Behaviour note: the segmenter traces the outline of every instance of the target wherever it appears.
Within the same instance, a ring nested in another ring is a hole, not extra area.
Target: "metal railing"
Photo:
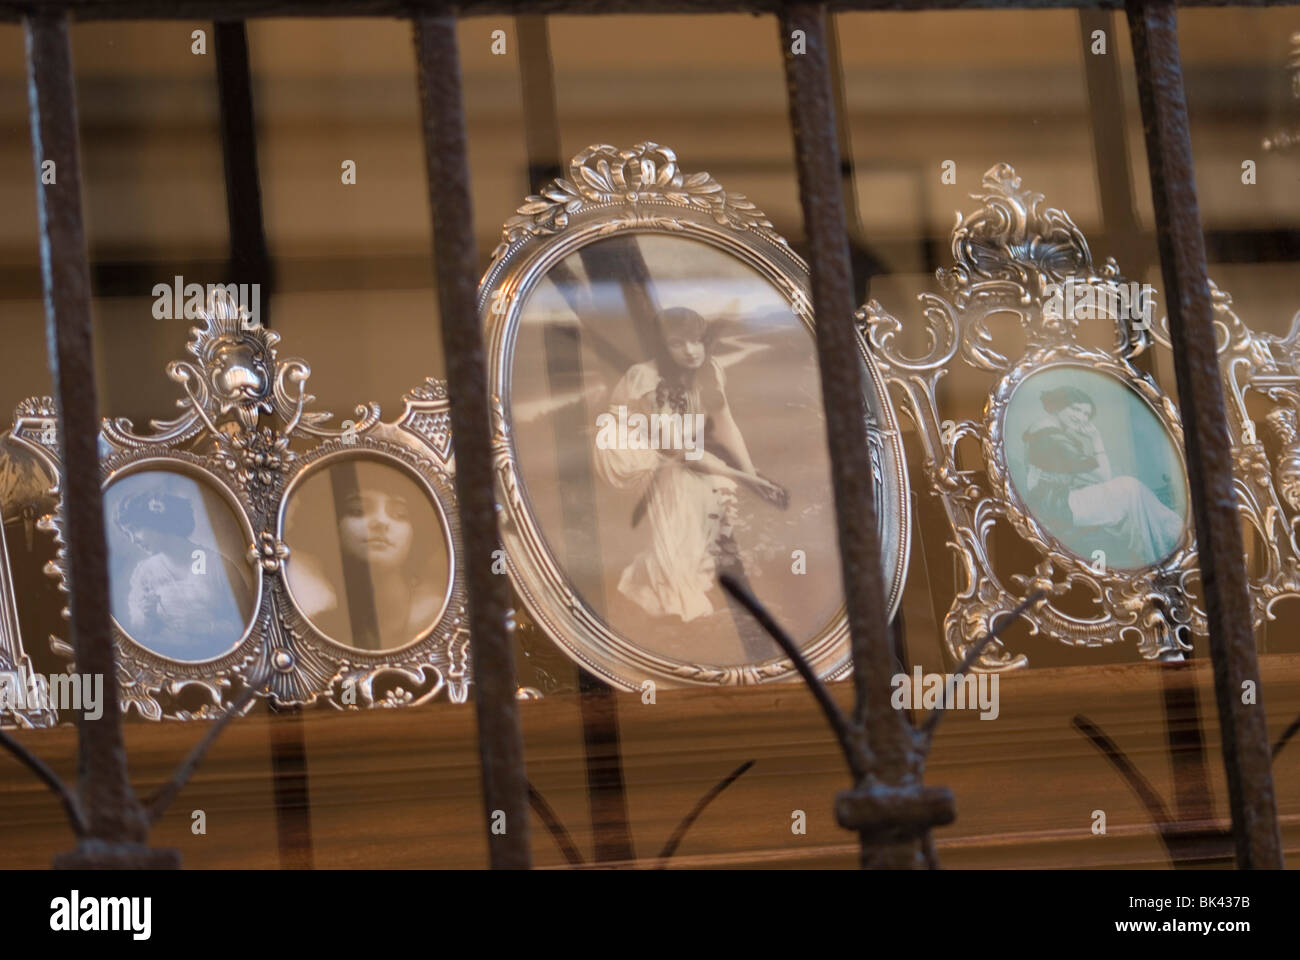
[[[1125,9],[1132,37],[1183,424],[1238,867],[1281,867],[1282,859],[1264,709],[1241,701],[1244,682],[1260,682],[1233,485],[1228,425],[1219,373],[1177,35],[1177,7],[1294,5],[1295,0],[1181,0],[849,0],[827,4],[724,0],[492,0],[444,3],[431,0],[0,0],[0,20],[22,21],[25,31],[47,329],[60,418],[72,634],[80,670],[116,676],[109,624],[108,577],[96,443],[99,426],[93,363],[90,274],[82,210],[76,102],[69,42],[69,21],[105,19],[214,20],[222,60],[235,68],[220,85],[233,266],[265,280],[270,269],[263,235],[252,127],[238,105],[249,97],[242,19],[258,17],[397,17],[413,21],[433,224],[435,267],[458,465],[456,479],[466,551],[484,807],[505,812],[512,827],[506,834],[487,833],[492,867],[529,866],[528,793],[518,712],[507,578],[492,575],[492,552],[498,548],[484,351],[474,295],[478,279],[456,35],[456,17],[490,15],[665,13],[772,13],[779,18],[811,271],[817,339],[857,692],[854,725],[867,766],[853,770],[856,787],[921,800],[919,733],[888,703],[892,660],[859,381],[861,374],[852,342],[853,288],[827,31],[827,12],[880,10]],[[102,719],[79,718],[79,845],[71,860],[80,863],[160,862],[147,848],[148,816],[130,788],[116,691],[109,684]],[[864,865],[905,866],[923,862],[929,827],[909,832],[871,830],[861,826]],[[786,40],[795,29],[804,31],[807,53],[793,54]],[[57,162],[57,183],[39,183],[42,161]]]

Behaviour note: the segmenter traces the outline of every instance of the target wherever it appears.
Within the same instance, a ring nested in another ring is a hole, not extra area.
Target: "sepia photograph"
[[[780,289],[748,263],[700,240],[649,233],[597,240],[559,262],[534,288],[521,308],[512,383],[511,414],[520,470],[531,508],[550,549],[592,610],[615,632],[654,655],[690,663],[731,666],[778,658],[778,647],[718,588],[718,576],[728,572],[751,586],[798,638],[812,639],[836,621],[842,606],[827,451],[813,336]]]
[[[230,504],[214,488],[184,473],[162,470],[145,470],[126,475],[112,482],[104,494],[113,617],[130,638],[155,654],[181,661],[207,661],[227,653],[238,644],[253,617],[256,592],[254,573],[246,558],[250,545]]]
[[[368,651],[391,650],[409,645],[428,633],[439,620],[448,594],[450,569],[446,529],[429,494],[401,466],[376,459],[345,457],[313,470],[290,492],[286,500],[283,539],[291,551],[284,568],[290,595],[298,610],[324,635],[342,645]]]
[[[1046,531],[1093,566],[1099,559],[1110,568],[1141,568],[1160,562],[1174,551],[1188,534],[1188,497],[1183,463],[1172,438],[1145,400],[1115,377],[1072,364],[1047,368],[1026,378],[1016,389],[1005,415],[1006,458],[1012,483],[1031,514]]]

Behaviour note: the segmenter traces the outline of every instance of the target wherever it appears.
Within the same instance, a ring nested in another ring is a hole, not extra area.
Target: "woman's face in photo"
[[[704,362],[707,352],[705,345],[702,340],[679,334],[673,334],[667,338],[667,349],[674,362],[686,369],[698,369]]]
[[[401,566],[406,561],[412,541],[413,531],[406,498],[374,490],[358,492],[348,497],[338,524],[343,552],[354,559],[379,567],[390,568]]]
[[[1091,421],[1093,414],[1093,408],[1091,404],[1086,402],[1075,402],[1062,409],[1059,415],[1062,422],[1069,428],[1078,430],[1084,428]]]

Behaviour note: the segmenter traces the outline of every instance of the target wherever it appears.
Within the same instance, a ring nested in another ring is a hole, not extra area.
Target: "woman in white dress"
[[[598,445],[594,454],[598,473],[612,485],[637,492],[641,498],[633,524],[644,514],[648,521],[649,543],[620,574],[618,591],[655,617],[674,616],[688,622],[714,612],[711,596],[719,573],[730,568],[741,574],[738,550],[732,534],[739,484],[750,488],[768,502],[783,508],[788,505],[788,492],[758,473],[728,402],[723,369],[712,355],[713,339],[708,323],[696,312],[682,307],[661,311],[656,320],[662,343],[659,357],[632,366],[613,388],[608,405],[611,414],[679,415],[684,419],[703,414],[708,448],[687,453],[685,449],[631,449]]]
[[[1093,420],[1096,407],[1091,397],[1079,388],[1065,386],[1043,392],[1040,399],[1046,413],[1023,433],[1028,469],[1028,505],[1055,534],[1074,540],[1091,535],[1090,543],[1103,544],[1110,566],[1145,566],[1163,559],[1175,549],[1184,532],[1184,518],[1167,506],[1138,478],[1128,475],[1114,476],[1099,430]]]

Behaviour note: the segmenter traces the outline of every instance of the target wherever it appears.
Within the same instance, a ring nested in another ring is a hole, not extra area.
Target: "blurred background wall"
[[[874,273],[869,294],[903,317],[946,263],[955,210],[971,211],[983,172],[1003,160],[1083,228],[1098,263],[1113,254],[1130,278],[1161,286],[1128,34],[1122,16],[1057,11],[858,14],[837,16],[857,255]],[[281,353],[310,359],[318,408],[345,415],[358,400],[379,400],[391,416],[404,390],[443,371],[410,26],[396,21],[296,20],[258,21],[248,26],[266,231],[276,281],[268,319],[283,337]],[[185,352],[186,322],[153,319],[151,287],[182,273],[188,283],[224,281],[227,226],[211,23],[86,23],[73,28],[90,251],[94,271],[100,401],[105,414],[144,420],[172,415],[176,393],[162,367]],[[561,157],[600,141],[624,147],[648,139],[673,147],[686,171],[708,170],[730,190],[748,195],[801,250],[803,235],[776,22],[768,16],[647,16],[608,18],[549,17]],[[1179,16],[1202,213],[1214,277],[1255,329],[1282,333],[1300,307],[1300,151],[1265,153],[1262,139],[1297,120],[1284,65],[1300,16],[1281,10],[1185,10]],[[5,24],[0,38],[0,411],[51,388],[45,350],[21,28]],[[479,18],[460,24],[478,247],[485,268],[503,223],[530,190],[517,26],[510,18]],[[937,630],[955,583],[941,514],[923,501],[906,611],[918,654],[937,651]],[[1028,639],[1039,664],[1134,660],[1132,647],[1079,655]],[[987,387],[953,378],[948,397],[975,415]],[[1107,54],[1089,53],[1095,28],[1106,30]],[[491,33],[506,31],[507,55],[491,53]],[[191,52],[195,29],[207,30],[207,55]],[[1257,163],[1257,184],[1240,180],[1244,160]],[[345,160],[356,162],[356,185],[340,182]],[[1166,390],[1176,390],[1167,362],[1155,367]],[[956,184],[941,183],[941,165],[955,162]],[[1120,96],[1099,97],[1109,74]]]

